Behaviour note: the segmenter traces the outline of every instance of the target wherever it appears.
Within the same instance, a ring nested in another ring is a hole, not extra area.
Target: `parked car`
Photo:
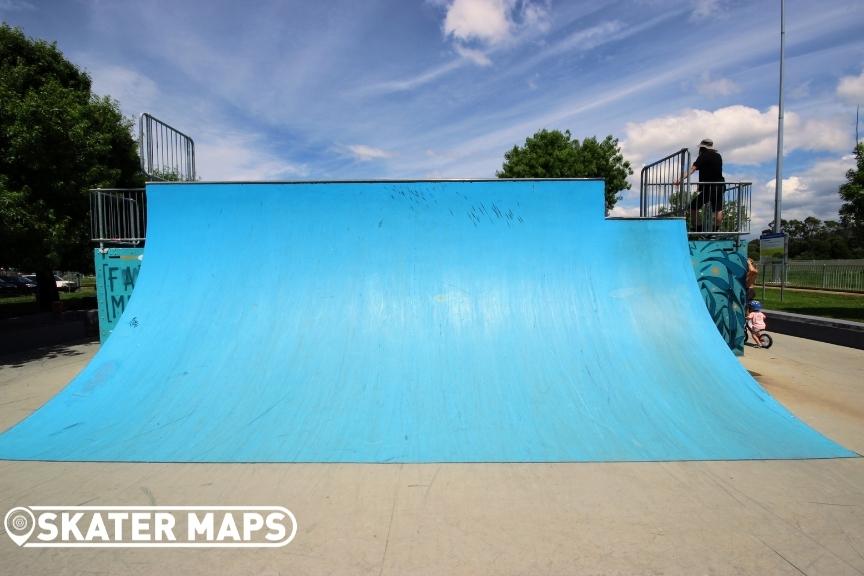
[[[36,292],[36,283],[22,276],[16,275],[9,276],[3,276],[1,280],[16,287],[19,294],[30,294]]]
[[[58,290],[69,292],[75,292],[78,288],[77,283],[73,281],[69,281],[64,279],[56,273],[54,276]]]
[[[54,274],[55,283],[58,290],[69,292],[73,292],[77,290],[78,286],[76,282],[66,280],[57,274]],[[34,273],[21,276],[31,282],[35,285],[37,276]]]
[[[11,283],[6,281],[2,278],[0,278],[0,295],[15,295],[19,294],[19,290],[17,285]]]

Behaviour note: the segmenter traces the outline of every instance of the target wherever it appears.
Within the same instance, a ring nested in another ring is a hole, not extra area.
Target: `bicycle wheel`
[[[765,333],[762,333],[760,340],[761,340],[761,344],[763,348],[767,349],[771,347],[773,343],[771,336]]]

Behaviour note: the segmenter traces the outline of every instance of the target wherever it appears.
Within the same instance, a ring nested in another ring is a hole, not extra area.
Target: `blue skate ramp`
[[[682,221],[605,220],[602,181],[519,181],[239,184],[148,184],[149,231],[143,264],[133,298],[110,338],[80,375],[38,411],[0,436],[0,458],[23,460],[213,462],[523,462],[818,458],[855,455],[797,420],[754,381],[728,349],[713,324],[695,282]]]

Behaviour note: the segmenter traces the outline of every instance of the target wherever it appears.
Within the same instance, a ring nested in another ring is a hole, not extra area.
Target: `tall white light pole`
[[[781,23],[780,46],[780,71],[779,94],[778,134],[777,145],[777,154],[775,184],[775,206],[773,232],[778,233],[781,227],[782,185],[783,140],[784,114],[783,81],[784,59],[785,29],[785,0],[781,0]]]

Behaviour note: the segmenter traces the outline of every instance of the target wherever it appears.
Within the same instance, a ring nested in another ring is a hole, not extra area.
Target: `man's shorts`
[[[725,184],[700,184],[698,194],[690,201],[690,208],[698,210],[708,203],[712,206],[712,211],[716,212],[723,209],[723,197],[725,190]]]

